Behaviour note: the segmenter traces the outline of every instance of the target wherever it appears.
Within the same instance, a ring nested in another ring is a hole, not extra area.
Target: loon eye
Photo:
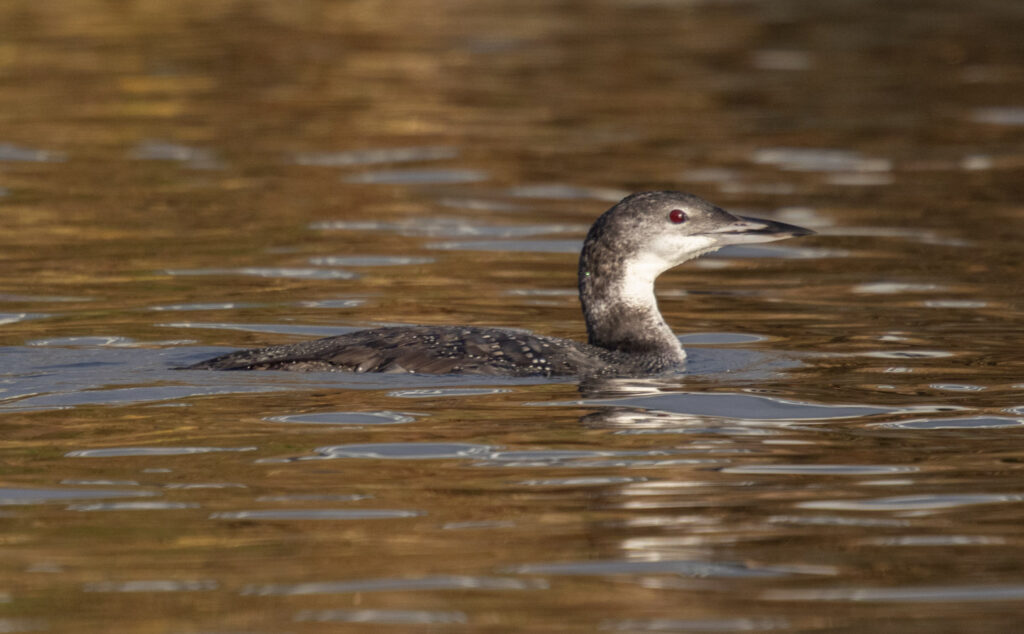
[[[686,214],[683,210],[679,209],[673,209],[669,214],[669,218],[672,222],[676,224],[680,224],[684,222],[688,219]]]

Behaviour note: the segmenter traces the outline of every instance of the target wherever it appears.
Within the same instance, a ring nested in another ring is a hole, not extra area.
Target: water
[[[0,11],[6,38],[0,48],[0,426],[0,632],[144,632],[466,631],[471,632],[1003,632],[1019,630],[1024,568],[1019,526],[1024,522],[1024,332],[1021,301],[1024,175],[1024,11],[1015,3],[757,1],[608,1],[592,3],[238,3],[216,0],[196,4],[8,3]],[[665,275],[659,282],[662,309],[692,354],[687,375],[654,380],[589,382],[445,377],[183,372],[173,369],[229,349],[292,341],[381,324],[494,324],[571,338],[584,334],[574,293],[575,252],[589,222],[627,191],[684,188],[733,210],[810,226],[819,236],[718,253]]]

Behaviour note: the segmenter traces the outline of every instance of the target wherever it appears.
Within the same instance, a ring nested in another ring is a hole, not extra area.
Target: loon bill
[[[811,230],[784,223],[734,215],[694,195],[675,191],[657,191],[631,194],[600,216],[589,230],[579,259],[578,276],[579,295],[588,334],[587,343],[502,329],[465,326],[423,326],[378,328],[294,344],[238,351],[203,361],[184,369],[385,372],[519,376],[642,376],[681,370],[686,353],[660,313],[654,291],[654,280],[663,272],[686,261],[728,245],[765,242],[813,234]]]

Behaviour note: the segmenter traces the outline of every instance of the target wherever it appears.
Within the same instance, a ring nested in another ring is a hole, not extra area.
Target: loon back
[[[579,294],[588,333],[588,343],[534,335],[513,330],[464,326],[380,328],[294,344],[235,352],[195,364],[186,369],[393,372],[444,374],[478,374],[511,376],[602,375],[634,376],[682,369],[686,353],[658,310],[653,281],[663,272],[686,261],[729,244],[763,242],[811,234],[810,230],[782,223],[734,215],[688,193],[663,191],[638,193],[627,197],[596,219],[585,240],[578,267]]]
[[[632,373],[648,374],[668,370],[656,358],[630,357],[570,340],[545,337],[508,329],[450,326],[421,326],[417,327],[395,327],[367,330],[301,343],[246,350],[213,358],[194,365],[187,369],[327,371],[440,374],[473,374],[507,376],[550,376],[619,374],[627,365]]]

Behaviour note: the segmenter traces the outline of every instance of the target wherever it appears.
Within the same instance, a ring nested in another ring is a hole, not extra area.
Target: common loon
[[[514,330],[468,326],[419,326],[370,329],[311,341],[233,352],[192,365],[186,369],[387,372],[521,376],[636,376],[658,374],[682,369],[687,354],[659,312],[654,291],[654,280],[663,272],[693,258],[731,244],[766,242],[815,233],[808,229],[773,221],[734,215],[692,194],[674,191],[655,191],[629,195],[595,220],[585,240],[579,262],[578,285],[589,343],[535,335]]]

